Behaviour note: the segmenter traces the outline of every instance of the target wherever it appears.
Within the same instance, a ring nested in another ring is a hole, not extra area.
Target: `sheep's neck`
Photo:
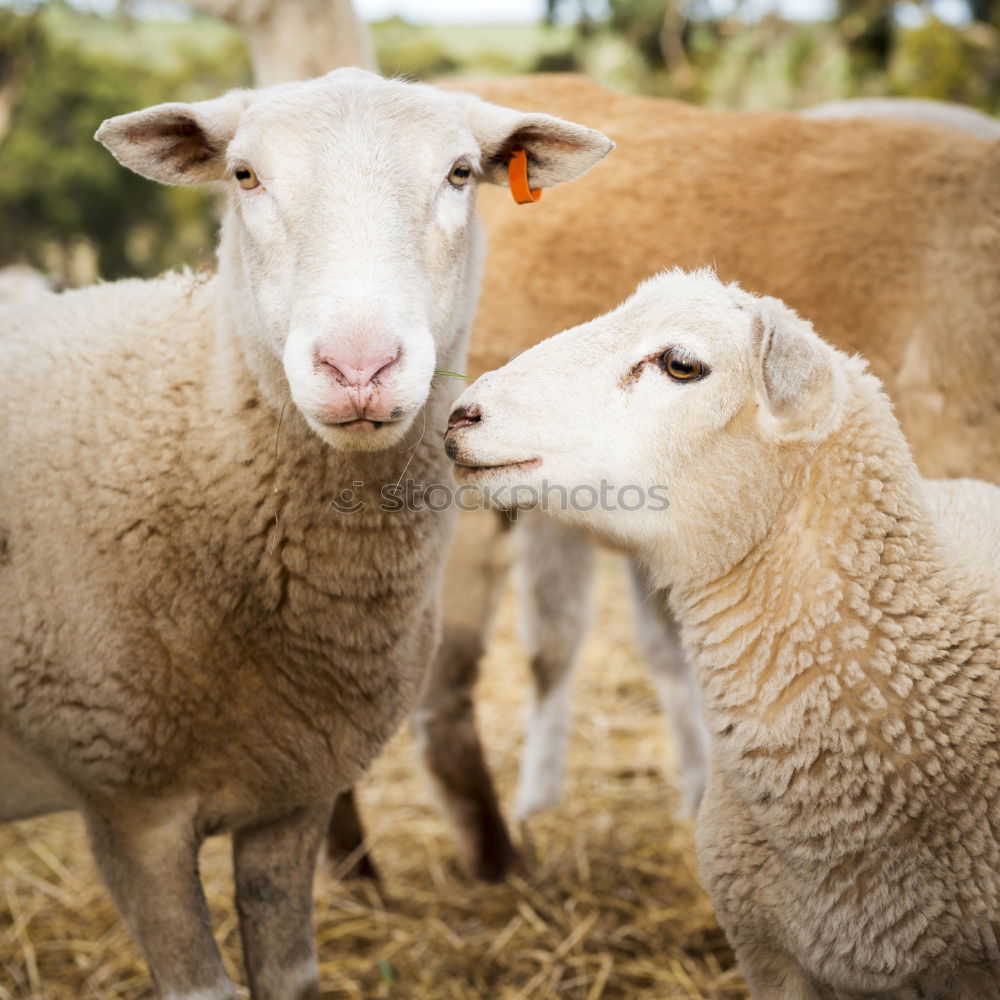
[[[926,514],[916,471],[900,437],[883,432],[858,409],[851,426],[800,471],[794,501],[763,541],[738,565],[710,584],[686,591],[676,587],[673,600],[697,667],[716,760],[767,833],[811,856],[842,856],[899,829],[919,784],[963,779],[941,774],[941,738],[954,745],[953,732],[971,713],[955,711],[960,701],[982,697],[995,678],[983,679],[996,638],[954,609],[967,598]],[[968,669],[978,658],[987,664],[980,671]]]

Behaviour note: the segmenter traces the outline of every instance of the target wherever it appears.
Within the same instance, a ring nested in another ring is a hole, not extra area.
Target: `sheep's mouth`
[[[394,420],[374,420],[366,418],[357,418],[351,420],[342,422],[332,421],[324,421],[325,426],[354,433],[376,431],[381,429],[386,426],[398,422]]]
[[[541,458],[535,458],[495,464],[476,464],[462,460],[456,460],[456,471],[467,477],[477,477],[504,472],[518,472],[527,471],[538,467],[541,463]]]

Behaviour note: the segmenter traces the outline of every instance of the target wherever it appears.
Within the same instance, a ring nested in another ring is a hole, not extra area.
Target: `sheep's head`
[[[191,104],[166,104],[108,120],[96,134],[122,164],[145,176],[171,185],[223,181],[228,187],[229,204],[220,247],[221,272],[227,288],[227,303],[262,383],[281,399],[286,378],[290,395],[314,430],[335,447],[374,451],[399,441],[427,399],[435,370],[458,365],[478,292],[481,240],[475,218],[475,190],[478,182],[505,183],[511,148],[528,149],[532,185],[550,186],[579,176],[613,145],[599,132],[540,114],[525,114],[427,86],[386,80],[361,70],[345,69],[311,81],[231,93],[219,99]]]
[[[704,271],[691,274],[674,271],[649,280],[617,310],[545,341],[477,381],[458,399],[445,440],[460,483],[476,485],[494,505],[540,507],[559,518],[570,520],[641,556],[655,549],[670,563],[698,565],[740,557],[736,549],[752,542],[776,511],[789,473],[834,430],[843,406],[844,357],[816,336],[810,325],[777,300],[754,297]]]

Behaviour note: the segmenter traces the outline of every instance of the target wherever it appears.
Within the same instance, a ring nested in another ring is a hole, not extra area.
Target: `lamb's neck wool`
[[[958,555],[928,518],[917,472],[885,400],[863,380],[856,381],[854,401],[839,431],[792,473],[789,500],[767,534],[740,563],[708,585],[675,589],[673,600],[696,661],[717,758],[770,842],[792,859],[831,867],[922,825],[929,799],[960,795],[965,804],[980,798],[997,768],[996,721],[1000,675],[1000,625],[987,597],[962,581]]]

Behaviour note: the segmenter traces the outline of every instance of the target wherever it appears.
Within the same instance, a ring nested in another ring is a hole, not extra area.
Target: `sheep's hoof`
[[[484,824],[475,857],[474,864],[470,866],[472,875],[478,880],[490,883],[501,883],[511,874],[524,874],[526,869],[519,853],[512,843],[505,823],[501,822],[493,824]]]

